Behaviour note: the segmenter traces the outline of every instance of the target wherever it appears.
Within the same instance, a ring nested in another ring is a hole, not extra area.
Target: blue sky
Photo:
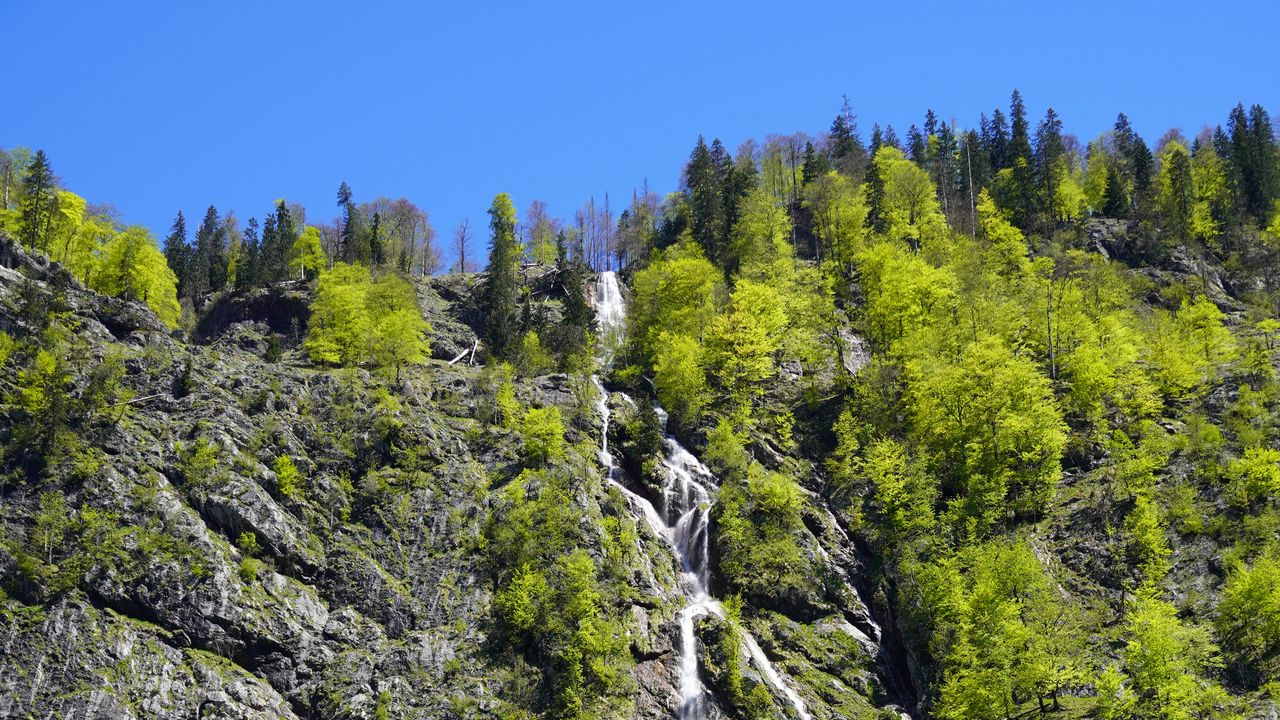
[[[522,212],[535,197],[565,218],[592,193],[622,201],[646,178],[659,193],[676,189],[681,166],[699,133],[721,137],[731,149],[747,137],[825,129],[847,94],[865,137],[873,122],[893,124],[901,134],[930,107],[968,127],[1019,87],[1035,122],[1050,104],[1063,116],[1067,131],[1088,139],[1110,126],[1119,110],[1153,143],[1170,126],[1189,131],[1221,121],[1237,101],[1280,110],[1274,48],[1280,5],[1273,2],[914,2],[908,14],[892,2],[773,3],[265,3],[28,3],[0,0],[6,64],[5,108],[0,109],[0,146],[44,148],[65,184],[92,202],[114,203],[127,222],[145,224],[162,236],[179,208],[195,223],[210,203],[244,218],[263,215],[280,196],[307,205],[312,220],[333,218],[335,188],[345,179],[361,201],[380,195],[409,198],[427,210],[442,239],[466,216],[482,231],[493,194],[509,191]]]

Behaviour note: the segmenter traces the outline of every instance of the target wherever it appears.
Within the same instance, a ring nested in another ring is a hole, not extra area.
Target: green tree
[[[1176,141],[1171,141],[1165,148],[1161,155],[1161,171],[1158,179],[1159,191],[1159,207],[1167,228],[1179,241],[1186,241],[1192,228],[1195,199],[1191,158],[1185,147]]]
[[[530,462],[536,466],[541,466],[563,457],[564,451],[564,430],[562,416],[559,407],[551,406],[542,408],[531,408],[525,414],[522,422],[521,433]]]
[[[1250,566],[1238,561],[1231,567],[1221,594],[1216,625],[1230,661],[1229,670],[1237,680],[1251,686],[1275,677],[1280,670],[1280,562],[1275,547],[1271,547]]]
[[[313,276],[321,272],[327,266],[327,257],[322,247],[319,229],[313,226],[306,226],[293,242],[290,254],[290,266],[298,270],[300,279],[305,280],[309,269]]]
[[[423,363],[430,355],[430,346],[426,336],[431,332],[431,326],[424,320],[417,307],[401,307],[375,316],[372,331],[372,354],[376,363],[383,367],[392,367],[395,371],[394,382],[399,385],[402,368],[407,365],[417,365]]]
[[[717,317],[711,328],[707,345],[709,367],[734,406],[745,407],[764,392],[764,383],[776,373],[775,355],[781,347],[782,331],[788,322],[781,297],[774,287],[741,279],[733,292],[726,312]]]
[[[38,150],[32,158],[23,178],[23,198],[21,206],[20,239],[27,247],[42,251],[48,251],[48,235],[50,223],[56,208],[56,182],[44,150]]]
[[[912,425],[917,439],[939,452],[940,470],[960,482],[965,492],[964,514],[975,531],[985,532],[1009,514],[1038,514],[1046,508],[1061,475],[1061,459],[1066,443],[1066,430],[1046,377],[1031,360],[1013,353],[1002,341],[988,336],[966,347],[955,364],[924,359],[908,361]]]
[[[372,323],[366,300],[371,282],[368,269],[363,266],[336,262],[333,268],[320,276],[312,303],[308,334],[303,346],[314,361],[338,365],[356,365],[363,361],[367,354]]]
[[[659,402],[683,425],[691,427],[697,423],[710,400],[703,360],[703,349],[697,340],[688,336],[664,331],[658,337],[653,354],[654,382]]]
[[[1139,716],[1164,718],[1171,720],[1230,717],[1225,707],[1227,698],[1223,689],[1204,675],[1219,665],[1218,650],[1207,630],[1198,626],[1184,624],[1178,617],[1174,607],[1149,593],[1139,593],[1129,606],[1123,635],[1127,641],[1123,653],[1124,669],[1132,684]]]
[[[502,193],[495,197],[489,211],[492,236],[487,275],[483,291],[482,304],[485,315],[485,338],[489,346],[489,351],[495,358],[512,359],[518,348],[518,303],[519,289],[517,271],[520,254],[520,247],[516,235],[516,212],[508,194]]]
[[[177,278],[169,268],[163,255],[146,228],[134,225],[114,236],[105,246],[91,285],[94,289],[104,293],[144,302],[166,326],[176,328],[181,310],[177,297]]]

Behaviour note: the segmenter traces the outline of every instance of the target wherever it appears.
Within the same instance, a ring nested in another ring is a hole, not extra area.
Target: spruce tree
[[[693,239],[701,245],[708,258],[718,264],[722,258],[721,240],[724,233],[724,206],[721,195],[721,184],[716,161],[701,135],[695,146],[684,173],[685,194],[691,211],[690,226]]]
[[[482,297],[482,305],[486,316],[485,333],[491,356],[506,360],[512,359],[518,349],[519,318],[518,313],[519,289],[517,271],[521,248],[516,235],[516,212],[508,193],[500,193],[493,201],[489,210],[491,233],[491,245],[486,279]]]
[[[207,210],[203,220],[196,233],[194,246],[188,268],[187,296],[191,298],[197,310],[202,306],[204,296],[217,287],[212,281],[219,275],[215,266],[221,260],[218,250],[220,222],[218,212],[212,204]],[[225,274],[225,264],[222,270]]]
[[[177,279],[177,286],[179,295],[184,296],[184,287],[187,281],[187,268],[189,261],[190,251],[184,215],[180,210],[164,243],[163,253],[170,268],[174,273]]]
[[[907,131],[907,157],[924,169],[927,165],[927,143],[919,128],[913,123]]]
[[[1036,210],[1042,218],[1053,219],[1058,183],[1062,173],[1065,169],[1062,163],[1065,149],[1062,133],[1062,121],[1053,108],[1049,108],[1036,133],[1035,158],[1035,168],[1038,190],[1036,194]]]
[[[989,156],[989,164],[993,173],[1011,166],[1010,150],[1009,145],[1010,141],[1008,127],[1005,116],[1000,109],[996,107],[993,111],[988,130],[986,146]]]
[[[867,152],[858,136],[856,127],[846,99],[842,112],[832,121],[829,136],[832,162],[837,170],[846,176],[857,177],[867,159]]]
[[[242,257],[241,266],[237,274],[236,283],[237,289],[243,290],[257,285],[260,272],[260,246],[258,230],[259,226],[256,218],[250,218],[242,232]]]
[[[888,225],[888,219],[885,207],[885,181],[875,160],[875,153],[867,166],[864,183],[864,191],[868,210],[864,225],[876,233],[883,233],[887,231]],[[873,129],[872,147],[876,149],[876,155],[881,146],[878,127]]]
[[[831,168],[825,155],[819,154],[814,147],[811,141],[806,141],[802,170],[802,181],[805,185],[825,175]]]
[[[352,190],[344,180],[340,185],[337,194],[337,206],[343,211],[342,222],[339,235],[339,245],[337,255],[345,262],[352,262],[355,257],[356,211],[354,207]]]
[[[56,196],[56,183],[45,150],[38,150],[29,163],[23,183],[24,198],[21,207],[21,234],[20,239],[25,246],[46,252],[50,221],[55,210]]]

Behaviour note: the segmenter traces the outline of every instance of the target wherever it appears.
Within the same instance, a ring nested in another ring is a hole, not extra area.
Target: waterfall
[[[680,612],[679,720],[706,720],[705,691],[698,673],[696,622],[699,617],[709,614],[724,618],[723,607],[709,595],[709,508],[716,485],[714,476],[704,464],[666,432],[667,413],[659,407],[656,411],[663,429],[666,454],[661,463],[664,475],[661,513],[651,502],[627,488],[616,476],[617,468],[608,448],[609,409],[608,394],[597,376],[591,379],[599,394],[596,405],[601,418],[602,441],[599,458],[607,473],[608,482],[622,492],[633,512],[643,518],[657,536],[667,542],[680,564],[682,587],[688,603]],[[622,334],[625,319],[625,305],[614,271],[599,273],[594,290],[596,317],[601,340],[601,364],[607,367]],[[787,699],[802,720],[811,720],[803,699],[786,683],[750,633],[743,630],[744,648],[770,685]],[[634,401],[622,394],[624,401],[633,406]]]

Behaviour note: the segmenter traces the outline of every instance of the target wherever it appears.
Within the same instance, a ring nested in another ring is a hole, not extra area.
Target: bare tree
[[[466,251],[467,245],[471,238],[469,227],[469,217],[457,226],[454,233],[454,244],[458,257],[457,266],[458,272],[464,273],[468,271],[468,264],[466,258]]]
[[[441,257],[435,243],[437,232],[427,218],[425,225],[421,247],[421,274],[424,276],[435,273],[441,266]]]

